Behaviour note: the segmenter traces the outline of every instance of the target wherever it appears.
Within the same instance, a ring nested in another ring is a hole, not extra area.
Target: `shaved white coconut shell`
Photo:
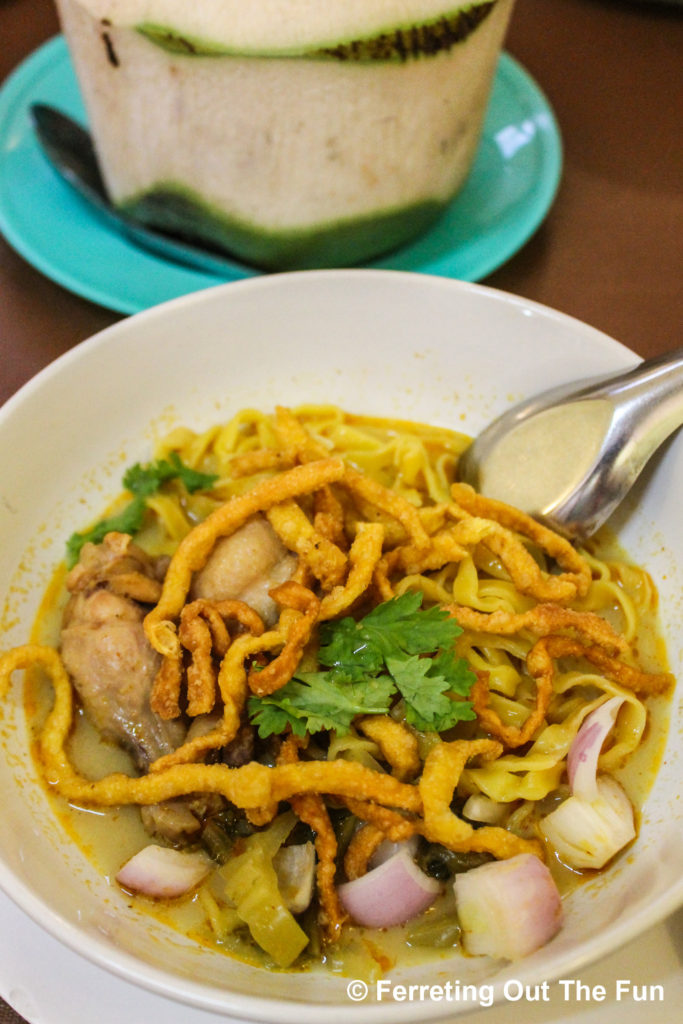
[[[145,24],[168,27],[192,37],[209,40],[235,52],[268,55],[297,52],[307,47],[327,46],[434,20],[444,15],[451,15],[461,8],[471,7],[474,0],[346,0],[329,3],[322,0],[195,0],[191,3],[186,0],[78,0],[97,19],[105,19],[115,26],[135,26]]]
[[[414,15],[425,21],[459,5],[429,2],[391,3],[243,2],[108,0],[56,0],[75,68],[107,189],[114,203],[134,211],[145,196],[159,192],[190,202],[200,228],[204,216],[215,229],[227,232],[227,247],[236,257],[274,269],[360,261],[404,242],[427,227],[464,184],[477,151],[492,83],[514,0],[500,0],[468,37],[437,55],[403,61],[355,61],[307,59],[270,59],[277,46],[292,54],[316,45],[341,43],[394,25],[409,26]],[[132,27],[145,21],[228,47],[235,56],[204,58],[169,52]],[[368,232],[368,220],[379,218],[383,229]],[[323,257],[314,247],[323,238]],[[103,31],[101,17],[113,23]]]

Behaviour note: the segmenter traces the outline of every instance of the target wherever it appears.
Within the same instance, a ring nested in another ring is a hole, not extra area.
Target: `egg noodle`
[[[639,642],[643,619],[653,619],[657,594],[644,570],[579,549],[527,516],[454,481],[457,460],[469,439],[446,429],[353,415],[327,405],[266,413],[249,409],[201,433],[178,427],[160,441],[156,458],[179,457],[185,465],[216,477],[209,489],[190,494],[174,483],[149,496],[145,521],[134,541],[150,554],[171,556],[162,584],[142,599],[152,605],[144,621],[145,635],[162,660],[150,701],[161,718],[211,716],[211,726],[157,761],[139,778],[116,772],[94,781],[76,771],[65,750],[74,719],[74,691],[57,649],[36,643],[17,648],[0,658],[0,691],[5,689],[14,670],[39,665],[50,678],[56,699],[39,736],[39,758],[46,780],[67,799],[86,806],[147,805],[197,792],[220,794],[264,835],[290,813],[312,828],[317,856],[317,895],[322,933],[329,944],[339,938],[346,918],[334,880],[363,876],[380,842],[417,836],[452,851],[505,859],[524,851],[549,858],[533,822],[540,803],[566,791],[567,753],[585,717],[613,696],[624,698],[610,741],[599,757],[600,771],[613,773],[641,745],[648,721],[647,698],[670,687],[671,676],[640,660]],[[314,665],[320,626],[412,593],[423,594],[423,608],[439,606],[462,627],[455,653],[471,667],[471,694],[448,694],[449,701],[471,701],[472,712],[441,733],[409,722],[402,697],[382,713],[356,715],[347,730],[284,731],[274,764],[253,760],[236,768],[217,762],[213,754],[235,739],[253,700],[274,700],[303,664]],[[269,627],[244,602],[191,599],[191,584],[219,540],[234,533],[255,516],[264,516],[296,561],[292,576],[271,590],[278,607],[277,621]],[[204,886],[200,899],[217,935],[241,923],[229,894]],[[454,809],[478,793],[502,808],[498,824],[474,824]],[[330,819],[331,807],[347,809],[355,824],[341,867],[338,835]]]

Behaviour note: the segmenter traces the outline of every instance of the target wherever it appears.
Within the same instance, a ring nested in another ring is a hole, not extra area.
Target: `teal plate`
[[[17,252],[49,278],[82,297],[121,313],[134,313],[173,298],[216,285],[222,281],[258,276],[262,272],[234,260],[220,277],[173,263],[143,250],[115,230],[55,174],[41,153],[34,136],[28,109],[34,102],[49,102],[85,123],[83,104],[64,39],[60,35],[47,42],[19,65],[0,90],[0,229]],[[464,188],[434,226],[413,243],[366,265],[377,268],[427,273],[469,281],[478,281],[504,263],[525,243],[544,218],[555,196],[561,174],[562,148],[557,123],[548,102],[528,73],[507,54],[501,55],[477,160]]]

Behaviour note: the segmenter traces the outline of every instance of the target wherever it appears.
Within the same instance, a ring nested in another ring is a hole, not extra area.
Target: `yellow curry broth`
[[[437,504],[448,500],[448,482],[453,479],[457,458],[468,442],[465,436],[439,428],[351,415],[329,407],[310,407],[296,412],[315,440],[328,454],[340,453],[356,468],[415,503]],[[152,553],[171,553],[197,522],[230,497],[244,493],[257,481],[268,478],[268,471],[232,480],[229,467],[236,454],[247,459],[278,444],[271,417],[247,410],[229,423],[199,435],[181,428],[162,439],[155,455],[160,458],[175,450],[195,469],[219,475],[210,495],[188,496],[175,487],[151,503],[152,512],[135,541]],[[614,538],[604,531],[590,545],[590,556],[609,577],[603,596],[595,598],[601,615],[621,628],[628,618],[619,595],[628,594],[628,607],[635,608],[636,632],[630,644],[644,670],[662,672],[666,665],[664,646],[657,626],[657,592],[644,570],[629,565]],[[71,805],[51,790],[52,804],[66,832],[112,883],[123,862],[151,841],[134,806],[92,809]],[[326,949],[322,959],[331,970],[364,977],[375,976],[399,961],[403,964],[451,955],[454,947],[438,950],[409,944],[412,923],[378,933],[347,926],[339,946]],[[220,940],[212,929],[199,895],[173,902],[153,902],[137,896],[129,899],[198,941],[254,963],[269,963],[241,929]],[[615,771],[636,807],[642,806],[661,759],[668,720],[669,696],[647,697],[648,724],[636,751]],[[67,750],[74,767],[86,778],[99,779],[114,771],[134,775],[131,759],[117,747],[102,740],[81,713],[77,713]],[[64,569],[59,568],[45,596],[32,636],[33,642],[58,646],[61,613],[65,604]],[[52,702],[51,688],[39,671],[27,672],[26,711],[32,737],[37,736]],[[549,865],[564,893],[587,874],[568,870],[552,858]],[[451,886],[424,916],[427,922],[452,908]],[[433,586],[454,585],[446,571],[434,574]],[[310,966],[315,958],[304,954],[296,967]],[[584,606],[592,609],[590,592]],[[506,575],[490,565],[492,574]]]

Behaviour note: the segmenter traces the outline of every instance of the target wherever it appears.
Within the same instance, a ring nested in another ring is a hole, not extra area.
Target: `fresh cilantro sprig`
[[[398,658],[408,655],[434,654],[442,650],[449,651],[462,631],[456,621],[438,605],[422,610],[423,595],[419,592],[407,592],[401,596],[380,604],[359,621],[347,617],[339,621],[326,623],[322,625],[319,659],[322,664],[345,672],[361,679],[367,671],[377,671],[391,658]]]
[[[283,732],[288,725],[297,736],[331,729],[342,735],[350,730],[353,717],[362,714],[385,714],[398,696],[403,699],[407,721],[421,731],[445,731],[460,721],[474,719],[471,702],[450,696],[467,697],[476,678],[465,660],[454,656],[453,644],[462,631],[457,622],[438,606],[422,610],[422,594],[409,592],[378,606],[358,622],[350,617],[322,625],[319,661],[328,670],[297,675],[271,696],[249,698],[249,713],[262,738]]]
[[[218,478],[216,474],[208,474],[200,472],[184,464],[176,452],[171,452],[168,459],[158,459],[146,465],[136,463],[127,470],[123,478],[123,486],[136,496],[146,497],[158,492],[165,483],[177,478],[185,487],[189,493],[209,489]]]
[[[333,672],[306,673],[292,679],[272,696],[250,698],[250,710],[253,720],[259,727],[259,735],[263,738],[273,734],[282,734],[289,725],[295,735],[302,736],[307,732],[313,733],[332,729],[341,734],[349,732],[353,718],[360,714],[384,714],[388,708],[394,691],[394,681],[386,675],[369,679],[365,682],[348,682],[336,678]]]
[[[158,459],[146,465],[137,463],[127,469],[122,480],[124,488],[132,494],[132,500],[118,513],[99,521],[87,531],[73,533],[66,543],[67,563],[69,567],[75,564],[85,543],[100,543],[108,533],[114,531],[133,535],[141,529],[147,505],[147,498],[156,493],[169,481],[178,479],[190,493],[211,488],[218,475],[201,473],[184,464],[176,452],[172,452],[168,459]]]
[[[84,532],[75,532],[68,539],[66,545],[67,564],[70,568],[77,562],[82,548],[88,542],[99,544],[109,532],[127,533],[133,535],[142,527],[146,506],[145,498],[136,495],[119,513],[98,521],[92,528]]]

